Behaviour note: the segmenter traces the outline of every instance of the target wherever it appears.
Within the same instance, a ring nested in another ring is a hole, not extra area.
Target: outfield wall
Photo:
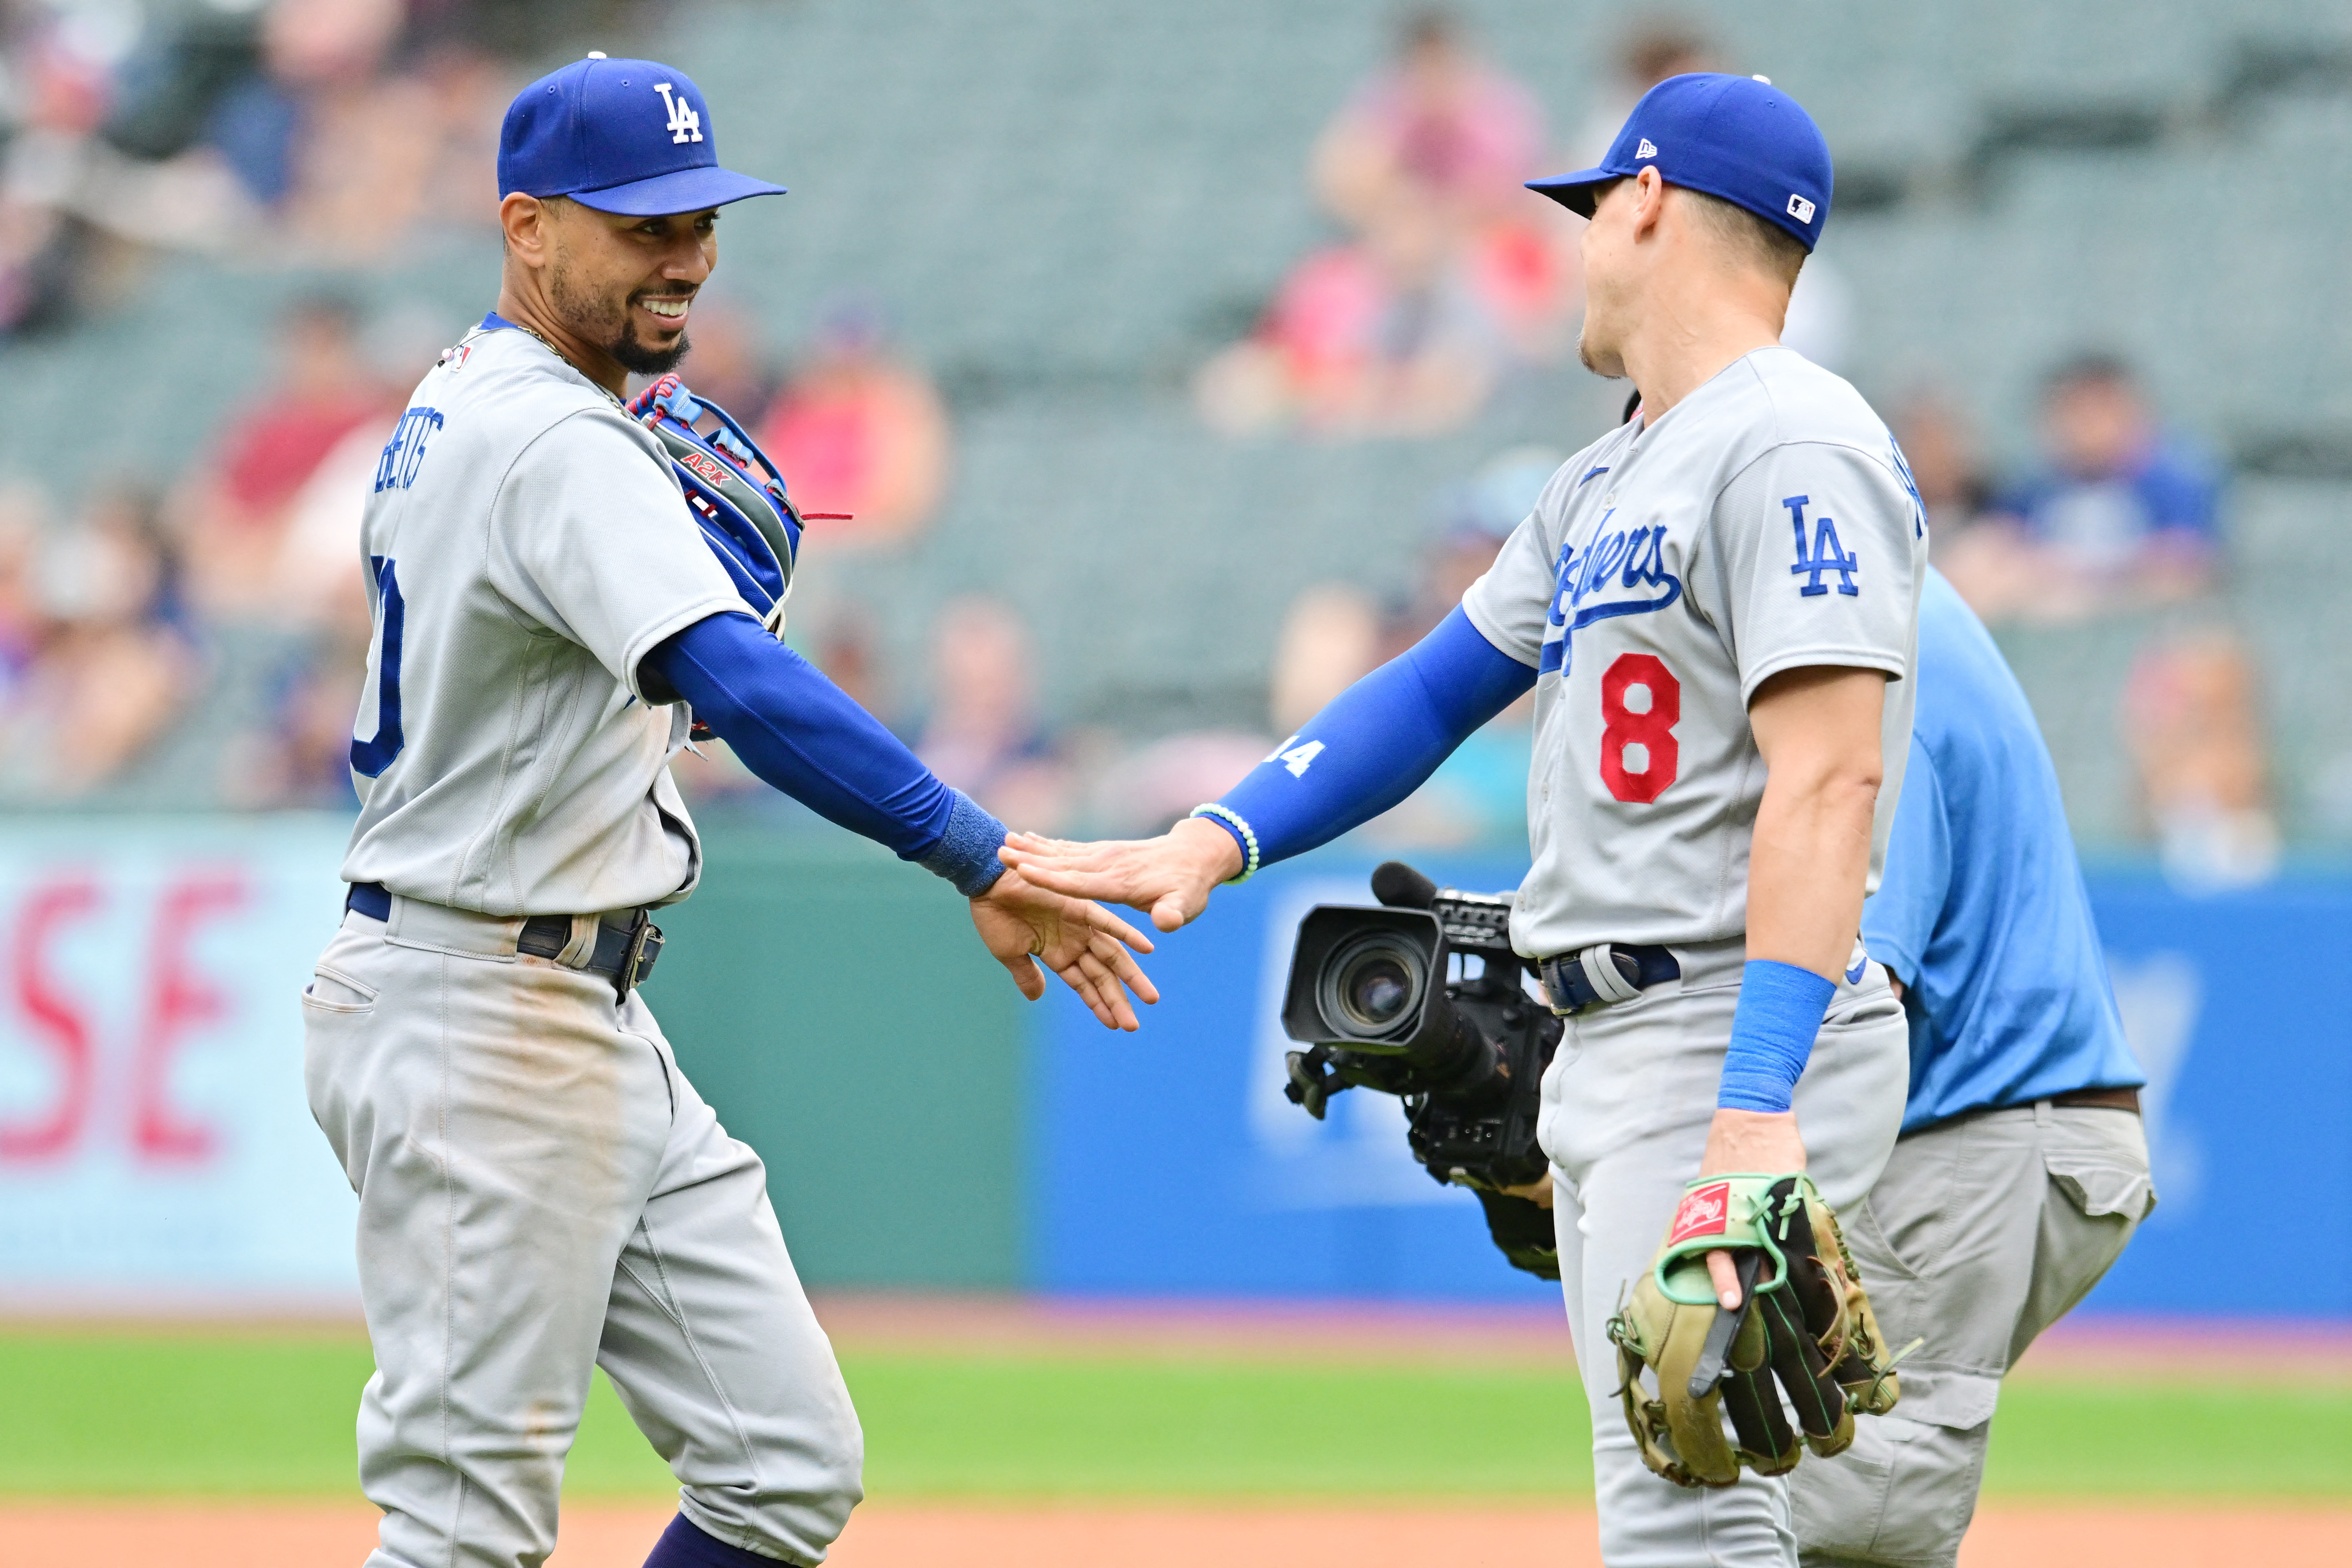
[[[687,1069],[732,1128],[763,1152],[788,1237],[811,1284],[1168,1295],[1544,1300],[1549,1289],[1508,1271],[1487,1248],[1470,1199],[1430,1182],[1405,1155],[1394,1104],[1352,1092],[1317,1124],[1280,1097],[1282,1037],[1272,1015],[1297,915],[1317,901],[1360,902],[1370,859],[1329,851],[1221,893],[1213,918],[1164,940],[1150,966],[1168,995],[1138,1036],[1108,1035],[1062,995],[1026,1009],[932,878],[856,842],[719,829],[703,892],[664,920],[674,939],[648,991]],[[351,1197],[302,1101],[298,992],[336,916],[341,820],[50,818],[0,824],[0,1300],[245,1306],[349,1299]],[[2339,999],[2352,942],[2352,877],[2290,879],[2253,892],[2189,900],[2151,878],[2111,873],[2093,882],[2128,1030],[2147,1063],[2160,1208],[2093,1302],[2114,1310],[2352,1317],[2352,1235],[2302,1227],[2292,1194],[2352,1187],[2352,1030]],[[1507,886],[1519,868],[1427,858],[1424,868],[1463,887]],[[2214,1258],[2292,1256],[2292,1269],[2214,1268]]]

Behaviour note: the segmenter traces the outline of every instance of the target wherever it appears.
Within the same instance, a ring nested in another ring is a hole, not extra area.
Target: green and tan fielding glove
[[[1854,1415],[1884,1414],[1900,1394],[1882,1336],[1834,1215],[1805,1175],[1737,1174],[1690,1183],[1655,1260],[1607,1327],[1618,1352],[1625,1416],[1649,1468],[1681,1486],[1735,1485],[1742,1465],[1769,1476],[1793,1469],[1807,1446],[1823,1457],[1843,1451],[1853,1441]],[[1732,1253],[1743,1290],[1741,1309],[1727,1313],[1718,1306],[1704,1256],[1718,1248]]]

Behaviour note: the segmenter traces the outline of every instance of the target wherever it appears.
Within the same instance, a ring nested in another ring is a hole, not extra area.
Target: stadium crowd
[[[274,322],[269,390],[222,414],[194,470],[149,487],[108,481],[58,501],[21,483],[0,490],[0,800],[12,807],[175,804],[254,808],[349,805],[344,757],[370,628],[351,544],[366,479],[408,384],[457,323],[365,309],[330,288],[299,298]],[[497,117],[516,81],[592,22],[626,35],[628,0],[198,0],[144,7],[106,0],[0,0],[0,342],[68,332],[150,277],[152,256],[195,251],[302,277],[365,272],[490,224]],[[1573,220],[1517,189],[1532,172],[1584,162],[1646,86],[1717,59],[1707,39],[1678,27],[1635,26],[1591,122],[1556,142],[1537,97],[1443,11],[1405,17],[1389,60],[1342,101],[1302,161],[1330,237],[1295,263],[1243,342],[1204,349],[1192,391],[1205,423],[1228,434],[1409,440],[1468,426],[1502,384],[1570,358],[1580,305]],[[2213,605],[2223,571],[2223,471],[2194,438],[2170,426],[2123,360],[2087,353],[2054,363],[2039,412],[2040,455],[2011,473],[1988,464],[1950,394],[1924,389],[1888,405],[1935,524],[1937,562],[1996,627],[2155,616],[2119,714],[2149,837],[2185,873],[2221,883],[2263,876],[2278,858],[2279,833],[2252,654]],[[886,668],[870,627],[842,613],[794,632],[823,668],[903,731],[941,776],[1020,825],[1069,832],[1147,831],[1215,794],[1331,694],[1430,627],[1485,566],[1563,453],[1514,446],[1433,499],[1409,597],[1381,604],[1350,579],[1305,584],[1280,632],[1261,722],[1172,734],[1076,728],[1040,703],[1030,626],[982,590],[936,617],[927,670]],[[698,308],[688,382],[751,421],[806,510],[849,516],[816,526],[811,549],[905,555],[954,496],[950,407],[872,298],[842,296],[789,353],[772,353],[757,316],[719,296]],[[1525,706],[1499,719],[1412,800],[1363,831],[1386,844],[1507,847],[1524,842]],[[1837,369],[1852,313],[1832,258],[1807,266],[1789,341]],[[679,763],[691,796],[788,823],[800,819],[718,750]]]

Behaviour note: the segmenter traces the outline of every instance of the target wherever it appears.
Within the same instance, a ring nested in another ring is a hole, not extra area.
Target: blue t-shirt
[[[1910,1093],[1903,1127],[1907,1131],[1977,1109],[2018,1105],[2082,1089],[2143,1085],[2146,1080],[2126,1042],[2050,756],[2025,697],[1989,634],[1945,578],[1930,570],[1920,604],[1916,710],[1908,763],[1880,889],[1864,906],[1863,932],[1867,950],[1902,981],[1910,1025]]]
[[[2126,566],[2140,546],[2158,535],[2191,540],[2209,549],[2217,542],[2221,481],[2211,463],[2189,444],[2168,437],[2155,444],[2122,471],[2099,479],[2050,473],[2037,477],[2000,500],[1996,508],[2020,516],[2036,539],[2069,551],[2087,565],[2112,568]]]

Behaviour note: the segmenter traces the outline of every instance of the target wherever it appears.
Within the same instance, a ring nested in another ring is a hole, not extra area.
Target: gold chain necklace
[[[513,320],[510,323],[539,342],[563,363],[577,373],[609,401],[626,413],[627,406],[625,402],[591,377],[548,339],[526,322]]]

